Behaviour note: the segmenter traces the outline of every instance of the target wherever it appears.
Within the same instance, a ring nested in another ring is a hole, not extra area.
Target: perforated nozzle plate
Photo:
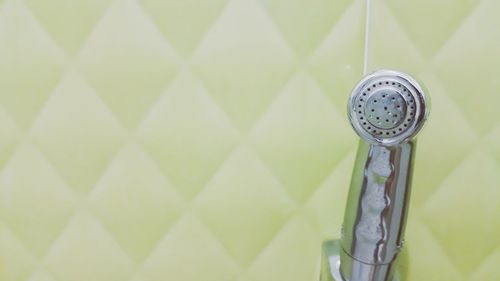
[[[382,70],[374,73],[364,78],[354,89],[349,102],[349,115],[352,126],[360,136],[368,141],[390,145],[400,143],[413,137],[419,131],[423,124],[427,115],[427,110],[424,93],[418,83],[406,74],[394,71]]]

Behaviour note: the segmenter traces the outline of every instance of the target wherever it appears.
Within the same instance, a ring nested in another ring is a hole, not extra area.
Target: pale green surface
[[[4,0],[0,2],[0,260],[0,281],[161,281],[303,281],[318,280],[321,241],[338,236],[357,140],[345,117],[346,98],[353,84],[362,77],[365,39],[365,1],[295,0]],[[498,71],[500,60],[500,4],[497,0],[457,1],[373,1],[369,31],[368,69],[396,68],[410,72],[423,81],[432,96],[432,117],[420,138],[408,235],[411,281],[453,280],[500,281],[500,101]]]

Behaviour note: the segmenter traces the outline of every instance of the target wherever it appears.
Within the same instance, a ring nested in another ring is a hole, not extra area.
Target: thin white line
[[[368,61],[369,47],[370,29],[371,9],[371,0],[366,0],[366,7],[365,24],[365,28],[364,49],[364,60],[363,71],[364,75],[367,75],[368,69]]]

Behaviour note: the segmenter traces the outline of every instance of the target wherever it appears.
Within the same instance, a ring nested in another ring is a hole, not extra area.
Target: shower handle
[[[398,258],[404,242],[404,235],[411,185],[412,169],[416,142],[413,140],[389,147],[374,144],[361,140],[359,144],[345,214],[340,244],[342,251],[340,251],[340,272],[345,280],[354,281],[366,281],[393,280],[395,268],[398,262]]]
[[[429,113],[429,106],[421,86],[407,74],[390,70],[380,70],[363,78],[353,90],[348,103],[348,114],[351,125],[360,138],[358,149],[353,171],[340,240],[327,241],[324,246],[325,253],[322,280],[351,281],[392,281],[405,279],[399,275],[399,262],[403,246],[406,221],[409,205],[414,157],[416,146],[416,136],[422,127]]]

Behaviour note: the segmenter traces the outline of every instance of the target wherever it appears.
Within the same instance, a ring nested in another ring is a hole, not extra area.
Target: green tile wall
[[[1,0],[0,13],[0,281],[310,281],[318,279],[321,241],[338,237],[357,140],[345,117],[345,103],[351,88],[364,72],[382,68],[394,68],[409,72],[425,83],[432,98],[432,117],[420,137],[407,237],[410,256],[410,280],[500,281],[500,98],[498,72],[500,61],[499,3],[495,0],[439,1],[315,0]]]

